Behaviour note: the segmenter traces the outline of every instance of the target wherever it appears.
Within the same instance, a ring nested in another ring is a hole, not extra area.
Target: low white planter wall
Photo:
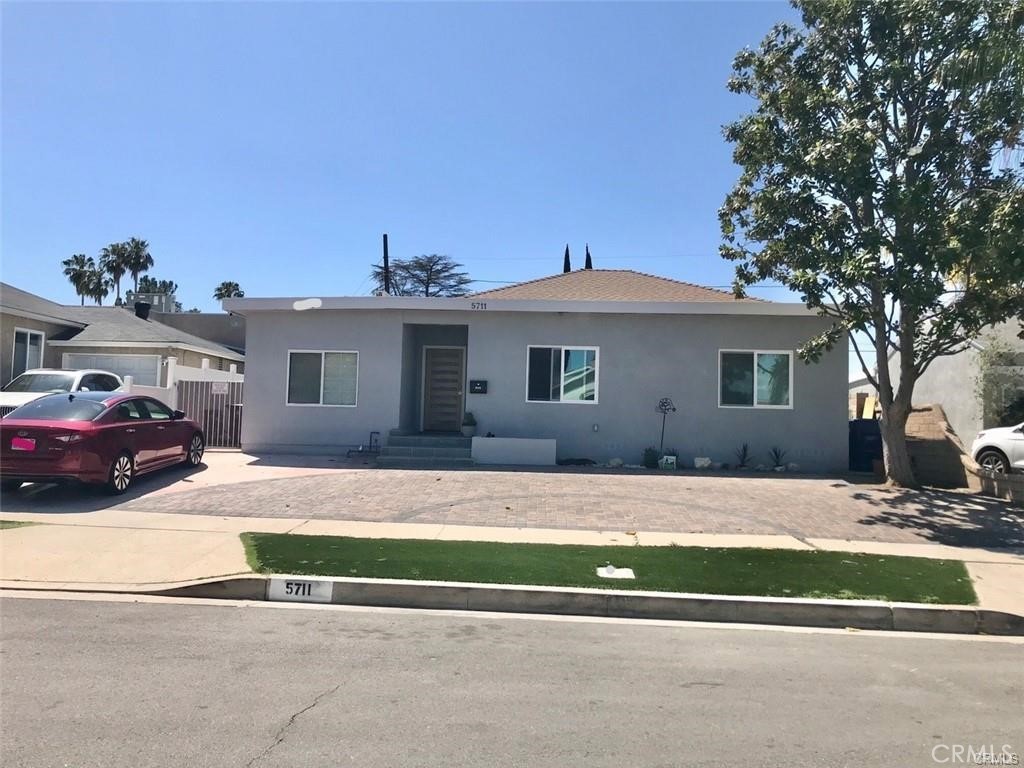
[[[484,437],[473,437],[471,455],[475,462],[479,464],[514,465],[549,466],[556,464],[556,439],[547,439]]]

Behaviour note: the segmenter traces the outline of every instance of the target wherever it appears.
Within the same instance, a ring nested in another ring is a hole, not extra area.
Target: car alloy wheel
[[[986,451],[979,458],[979,465],[985,470],[996,473],[1005,474],[1007,469],[1005,461],[1001,455],[992,451]]]
[[[118,494],[123,493],[127,490],[130,485],[133,478],[133,465],[131,457],[127,454],[122,454],[115,459],[111,472],[110,484],[113,491]]]
[[[204,449],[203,439],[199,434],[195,434],[190,443],[187,458],[187,463],[191,466],[198,466],[202,460]]]

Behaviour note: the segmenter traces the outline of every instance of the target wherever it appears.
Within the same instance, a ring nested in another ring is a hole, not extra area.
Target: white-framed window
[[[598,400],[599,376],[599,347],[529,345],[527,349],[527,402],[551,402],[596,404]]]
[[[793,352],[784,350],[730,350],[719,350],[719,408],[758,408],[789,409],[793,408]]]
[[[358,351],[288,350],[288,371],[286,389],[286,401],[288,405],[355,407],[357,403],[358,379]]]
[[[39,331],[15,327],[12,366],[12,379],[28,370],[42,367],[45,334]]]

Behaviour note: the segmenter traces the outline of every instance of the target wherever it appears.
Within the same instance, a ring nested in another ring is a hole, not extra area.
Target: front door
[[[463,415],[465,364],[465,347],[424,347],[423,426],[424,431],[460,431]]]

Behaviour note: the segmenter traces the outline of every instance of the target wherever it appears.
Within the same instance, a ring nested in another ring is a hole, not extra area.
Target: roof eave
[[[545,300],[481,299],[473,297],[455,298],[442,298],[373,296],[367,297],[331,297],[321,298],[295,297],[226,299],[223,304],[226,311],[242,316],[256,312],[279,311],[354,310],[536,312],[623,314],[695,314],[785,316],[815,316],[816,312],[799,303],[740,301],[696,301],[688,302]],[[309,309],[296,309],[296,304],[310,306],[313,301],[319,303]]]
[[[83,323],[69,320],[65,318],[56,316],[33,312],[17,307],[0,304],[0,313],[14,315],[45,322],[81,329],[87,326]]]

